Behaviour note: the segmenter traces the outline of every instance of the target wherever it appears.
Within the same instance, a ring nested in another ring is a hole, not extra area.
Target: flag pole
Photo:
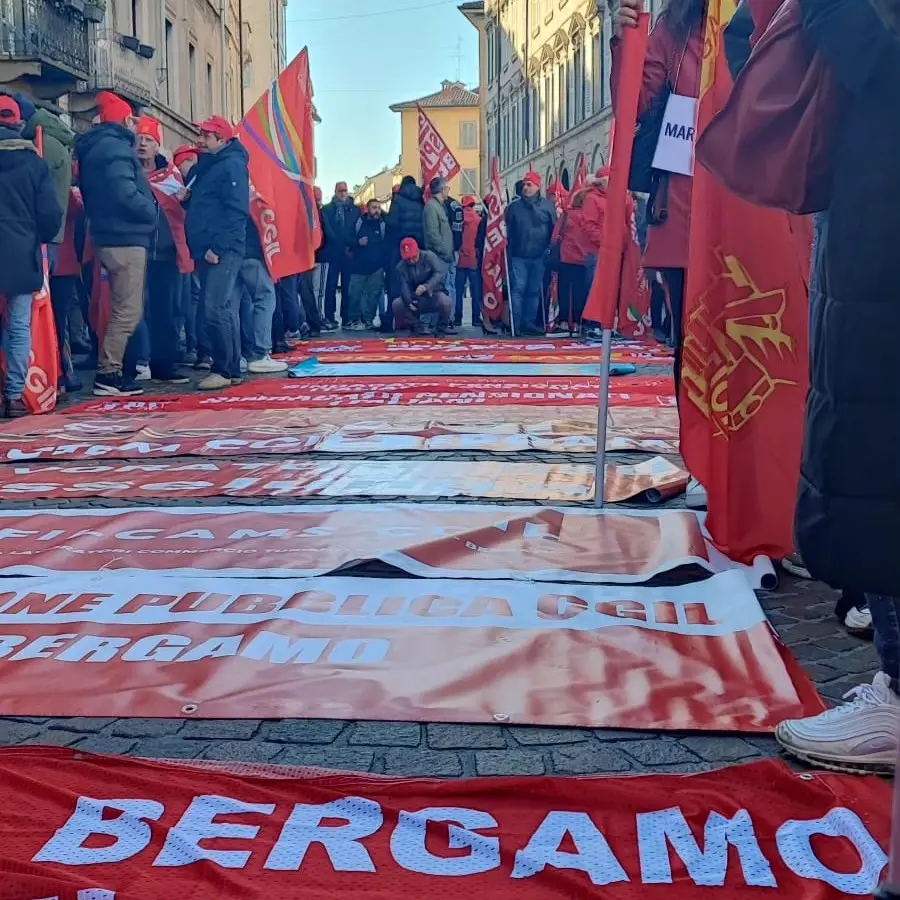
[[[511,274],[510,270],[507,250],[504,248],[505,286],[507,298],[507,308],[509,312],[510,331],[512,338],[517,336],[516,332],[511,290]]]

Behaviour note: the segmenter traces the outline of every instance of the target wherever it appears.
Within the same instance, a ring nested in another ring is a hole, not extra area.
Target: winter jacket
[[[600,189],[596,185],[592,184],[585,189],[583,196],[583,212],[582,227],[585,237],[587,249],[587,253],[597,255],[599,252],[603,237],[606,207],[606,192]]]
[[[477,269],[481,267],[486,236],[486,216],[480,214],[472,207],[464,209],[464,225],[463,236],[458,259],[458,268],[469,270]]]
[[[57,201],[49,166],[38,155],[32,142],[23,138],[19,130],[0,126],[0,293],[10,296],[33,293],[41,288],[43,281],[43,266],[41,244],[51,241],[64,222],[64,210]]]
[[[329,204],[324,206],[322,216],[326,244],[325,259],[330,262],[340,263],[347,260],[355,244],[355,227],[357,222],[361,217],[361,211],[356,205],[352,196],[348,196],[346,200],[342,202],[335,196]]]
[[[107,123],[98,125],[76,138],[75,147],[82,196],[93,241],[94,247],[143,247],[149,249],[157,221],[157,209],[147,177],[135,152],[135,137],[131,131],[119,124]]]
[[[444,205],[439,199],[432,197],[425,206],[424,219],[425,241],[425,248],[433,252],[446,263],[452,263],[454,256],[454,242],[450,223]]]
[[[584,200],[586,191],[582,190],[572,195],[568,206],[558,218],[553,235],[553,243],[560,245],[560,260],[563,264],[583,266],[589,253],[593,252],[591,243],[584,229]]]
[[[191,173],[192,179],[189,183],[191,192],[187,207],[186,234],[192,258],[200,262],[209,249],[219,257],[226,253],[235,253],[243,257],[245,253],[250,200],[248,162],[249,158],[247,151],[238,139],[232,139],[218,153],[202,153]]]
[[[370,275],[385,267],[388,252],[387,227],[383,217],[373,218],[364,215],[358,219],[355,226],[355,245],[353,251],[353,258],[352,271],[357,274]],[[367,240],[365,245],[360,243],[363,238]]]
[[[870,3],[857,0],[800,0],[806,33],[848,96],[833,132],[833,191],[826,224],[817,246],[817,285],[811,296],[810,383],[796,525],[797,544],[812,575],[840,588],[900,597],[900,557],[896,549],[900,531],[900,470],[896,450],[900,436],[900,356],[895,347],[900,330],[900,296],[897,289],[897,254],[894,224],[900,204],[900,77],[900,40],[891,36]]]
[[[404,238],[410,237],[415,239],[421,248],[425,246],[424,222],[424,208],[425,204],[423,190],[415,184],[407,184],[402,187],[392,199],[390,208],[386,220],[392,243],[399,245]]]
[[[464,226],[464,210],[460,203],[452,197],[448,197],[444,204],[445,211],[448,219],[453,237],[454,252],[457,253],[461,250]]]
[[[447,273],[447,265],[432,251],[422,250],[417,262],[401,261],[397,268],[402,299],[407,308],[420,300],[415,294],[416,288],[423,284],[427,286],[429,295],[444,290]]]
[[[316,213],[318,221],[320,232],[322,236],[321,242],[316,251],[315,258],[317,264],[326,263],[328,259],[327,254],[327,235],[325,234],[323,216],[323,206],[317,203]]]
[[[751,36],[754,30],[754,24],[751,7],[747,0],[740,0],[737,8],[724,32],[724,44],[726,56],[732,78],[736,80],[740,72],[747,63],[751,50]]]
[[[556,211],[554,205],[546,198],[538,194],[532,198],[521,197],[510,203],[506,211],[506,219],[508,242],[508,256],[515,258],[536,259],[542,257],[549,246],[556,221]]]
[[[63,210],[67,208],[69,193],[73,181],[72,162],[75,139],[75,133],[57,116],[43,108],[37,108],[27,121],[22,133],[23,138],[35,141],[38,127],[42,128],[43,157],[50,170],[58,203]],[[65,223],[50,243],[62,243],[64,237]]]

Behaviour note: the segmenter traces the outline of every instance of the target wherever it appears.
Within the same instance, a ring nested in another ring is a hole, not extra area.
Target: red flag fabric
[[[502,194],[499,169],[499,159],[495,156],[492,160],[492,170],[489,190],[483,200],[487,213],[485,245],[482,264],[483,286],[483,298],[482,303],[483,313],[492,321],[502,321],[506,314],[506,301],[503,289],[508,282],[507,261],[507,236],[505,214],[506,205]]]
[[[432,178],[441,177],[451,181],[461,170],[461,166],[435,127],[426,113],[421,107],[417,107],[418,115],[418,133],[420,161],[424,184],[427,191]]]
[[[49,268],[46,247],[42,247],[44,283],[40,291],[35,294],[32,306],[31,334],[32,346],[26,380],[26,386],[22,398],[29,411],[34,414],[50,412],[56,407],[58,398],[58,387],[62,372],[56,328],[49,288]]]
[[[23,747],[0,750],[0,900],[269,900],[277,898],[309,900],[484,897],[499,900],[571,900],[598,896],[608,900],[755,900],[760,897],[823,900],[872,895],[887,864],[892,788],[878,778],[792,772],[782,762],[770,761],[691,775],[659,774],[628,777],[423,779],[384,777],[235,763],[165,763],[52,748]]]
[[[246,115],[237,128],[237,133],[250,155],[250,178],[256,194],[266,199],[271,213],[267,220],[268,242],[264,241],[267,261],[274,278],[278,279],[310,270],[315,266],[315,252],[323,239],[313,191],[315,171],[313,114],[313,92],[309,66],[308,51],[305,47]]]
[[[808,374],[808,253],[799,253],[792,218],[785,212],[753,206],[728,193],[703,166],[695,167],[685,303],[681,395],[681,449],[691,473],[706,486],[709,498],[708,528],[718,548],[733,559],[748,561],[760,554],[780,559],[793,551],[793,515],[798,486]],[[735,12],[736,0],[709,0],[698,118],[699,134],[724,105],[733,86],[723,44],[717,40]]]
[[[193,272],[194,266],[187,243],[185,228],[186,212],[179,198],[184,190],[184,183],[181,173],[173,163],[169,163],[166,167],[153,169],[147,176],[155,198],[168,223],[175,244],[178,268],[182,275]]]
[[[573,194],[582,189],[587,184],[589,173],[586,157],[582,155],[575,177],[571,192]]]

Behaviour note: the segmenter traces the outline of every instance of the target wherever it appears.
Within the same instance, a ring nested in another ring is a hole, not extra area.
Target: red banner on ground
[[[644,514],[540,507],[466,505],[382,504],[328,506],[127,508],[121,509],[0,510],[0,573],[30,575],[111,570],[167,572],[171,574],[286,577],[323,575],[375,560],[413,575],[434,578],[475,578],[614,583],[642,582],[681,566],[696,565],[714,573],[732,564],[709,553],[696,516],[689,512],[665,511]]]
[[[733,570],[690,585],[657,588],[470,581],[322,578],[305,581],[146,576],[110,575],[5,580],[0,598],[0,715],[179,717],[187,704],[202,718],[336,718],[433,722],[508,722],[515,724],[667,730],[768,731],[783,719],[817,714],[825,708],[799,664],[776,639],[744,575]]]
[[[599,348],[595,348],[591,354],[584,352],[545,352],[529,351],[521,352],[475,351],[466,352],[454,351],[392,351],[382,352],[350,351],[341,353],[319,354],[312,349],[300,346],[290,353],[278,355],[278,358],[293,364],[316,358],[323,364],[346,363],[378,363],[387,362],[406,363],[429,362],[454,363],[488,363],[509,364],[513,363],[580,364],[598,363],[603,359]],[[611,355],[611,362],[651,365],[668,365],[672,363],[672,353],[662,348],[656,349],[648,344],[643,350],[614,349]]]
[[[738,560],[762,553],[778,559],[793,552],[793,514],[798,488],[804,414],[808,383],[808,258],[801,260],[788,214],[743,202],[723,188],[704,167],[698,166],[694,176],[681,386],[682,452],[690,471],[706,486],[709,497],[708,527],[721,551]],[[735,0],[710,0],[707,13],[698,120],[699,133],[724,106],[732,86],[723,42],[718,39],[736,9]]]
[[[507,407],[500,423],[495,412],[483,407],[448,411],[438,416],[407,407],[392,409],[390,414],[363,410],[271,411],[236,410],[154,413],[117,416],[53,414],[36,419],[30,416],[8,422],[0,431],[0,461],[17,462],[54,459],[142,459],[183,456],[218,457],[248,455],[289,456],[302,453],[352,453],[398,451],[485,451],[506,453],[527,450],[592,454],[596,449],[596,409],[568,407],[564,419],[545,407]],[[678,422],[673,410],[623,408],[610,413],[606,448],[613,451],[645,451],[669,455],[678,453]]]
[[[8,500],[31,497],[60,498],[120,497],[124,498],[273,497],[304,498],[327,497],[419,497],[435,499],[453,497],[524,500],[587,501],[594,496],[594,465],[569,464],[429,461],[287,461],[265,462],[159,460],[154,462],[94,462],[13,464],[0,468],[0,498]],[[613,503],[640,497],[654,504],[684,491],[688,481],[687,472],[660,456],[637,464],[606,466],[606,500]]]
[[[393,358],[395,354],[416,354],[416,358],[422,358],[419,354],[441,353],[450,356],[457,354],[529,354],[529,360],[534,360],[533,354],[571,354],[597,356],[601,353],[601,345],[597,342],[589,342],[575,338],[535,339],[508,339],[492,340],[485,338],[470,339],[462,338],[364,338],[337,340],[322,339],[305,342],[300,347],[308,350],[310,355],[323,356],[335,353],[340,354],[353,353],[355,359],[360,359],[359,354],[384,353]],[[631,352],[647,352],[648,348],[646,342],[635,340],[623,340],[613,343],[614,351]],[[658,348],[658,352],[665,353],[665,348]],[[327,362],[335,361],[330,356]]]
[[[382,379],[316,378],[245,383],[212,396],[201,394],[167,395],[118,400],[94,399],[69,409],[66,413],[123,413],[213,409],[282,409],[332,407],[424,406],[509,406],[522,405],[554,407],[596,405],[599,399],[599,378],[508,378],[504,379],[407,377],[401,380]],[[628,407],[676,407],[672,379],[653,377],[618,377],[612,380],[609,405]]]
[[[599,896],[607,900],[754,900],[771,895],[799,900],[829,900],[873,894],[886,865],[891,813],[891,786],[878,778],[795,773],[778,760],[693,775],[437,780],[303,772],[283,768],[231,765],[234,774],[217,767],[98,756],[54,747],[0,750],[0,871],[9,900],[49,898],[76,900],[267,900],[424,897],[451,900],[467,895],[503,900],[569,900]]]

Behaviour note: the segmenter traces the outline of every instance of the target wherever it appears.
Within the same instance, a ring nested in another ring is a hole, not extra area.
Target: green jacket
[[[432,251],[445,263],[452,263],[454,256],[454,244],[452,230],[443,203],[436,198],[432,197],[425,206],[424,219],[425,249]]]
[[[24,138],[35,141],[37,127],[41,127],[43,131],[43,157],[49,167],[57,200],[63,211],[67,210],[70,190],[72,185],[72,158],[75,134],[59,117],[44,109],[38,108],[26,123],[22,133]],[[52,243],[58,244],[63,242],[65,231],[65,215],[62,224]]]

